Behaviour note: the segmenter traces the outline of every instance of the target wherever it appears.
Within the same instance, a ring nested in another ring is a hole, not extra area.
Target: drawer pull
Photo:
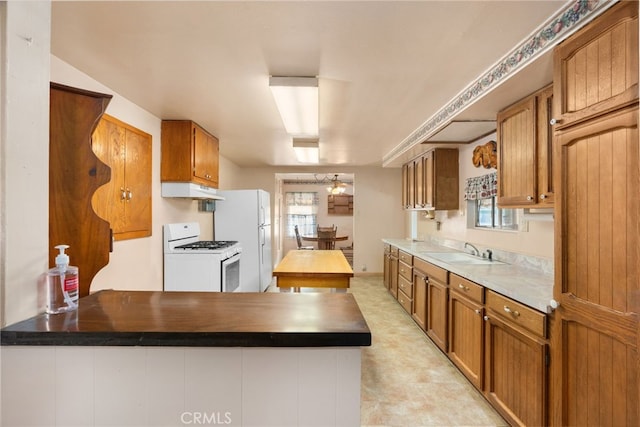
[[[469,291],[469,287],[465,286],[461,283],[457,286],[461,289],[465,291]]]
[[[509,314],[510,314],[514,317],[519,317],[520,313],[519,312],[515,310],[511,310],[508,306],[504,306],[504,311]]]

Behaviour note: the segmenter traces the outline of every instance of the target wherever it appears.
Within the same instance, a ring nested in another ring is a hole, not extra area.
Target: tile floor
[[[508,425],[425,334],[387,291],[382,282],[382,276],[369,276],[352,278],[351,289],[366,319],[372,334],[372,346],[363,348],[362,359],[361,422],[362,426],[504,426]]]
[[[362,357],[361,421],[362,426],[507,426],[506,421],[496,412],[438,348],[430,340],[386,290],[380,276],[353,277],[349,291],[353,293],[364,315],[372,333],[372,346],[363,348]]]

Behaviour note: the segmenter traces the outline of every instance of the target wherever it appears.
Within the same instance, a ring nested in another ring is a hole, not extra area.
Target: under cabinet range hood
[[[161,193],[162,197],[179,198],[199,199],[220,200],[224,200],[224,197],[217,195],[217,190],[214,188],[195,183],[179,182],[163,182],[161,185]]]

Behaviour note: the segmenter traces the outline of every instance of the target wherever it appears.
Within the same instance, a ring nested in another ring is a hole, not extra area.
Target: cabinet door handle
[[[484,321],[489,321],[489,317],[485,315],[484,318],[483,316]]]
[[[469,291],[469,288],[465,286],[461,283],[457,286],[461,289],[465,291]]]
[[[541,194],[540,197],[541,200],[544,200],[548,197],[544,194]]]
[[[527,202],[528,201],[532,201],[534,199],[533,196],[529,195],[526,197]]]
[[[480,315],[481,314],[481,310],[480,309],[476,309],[475,312],[476,314]]]
[[[122,187],[120,188],[121,194],[121,200],[126,200],[126,192],[124,188]]]
[[[509,314],[510,314],[515,317],[517,317],[521,314],[518,311],[512,310],[507,306],[504,306],[504,311]]]
[[[132,191],[128,188],[126,189],[127,193],[127,199],[129,202],[132,198]]]
[[[549,122],[549,124],[553,126],[554,125],[562,123],[562,121],[561,119],[551,118]]]

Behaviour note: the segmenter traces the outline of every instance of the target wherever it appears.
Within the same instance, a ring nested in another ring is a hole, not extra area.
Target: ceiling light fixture
[[[327,187],[327,192],[328,192],[333,195],[337,195],[345,193],[346,189],[346,184],[338,180],[338,174],[335,174],[334,178],[331,181],[331,185]]]
[[[319,138],[293,138],[293,146],[297,160],[302,163],[319,163]]]
[[[318,77],[275,77],[271,76],[269,80],[269,85],[274,97],[286,130],[288,134],[296,136],[313,136],[317,137],[319,134],[319,128],[318,81]]]

